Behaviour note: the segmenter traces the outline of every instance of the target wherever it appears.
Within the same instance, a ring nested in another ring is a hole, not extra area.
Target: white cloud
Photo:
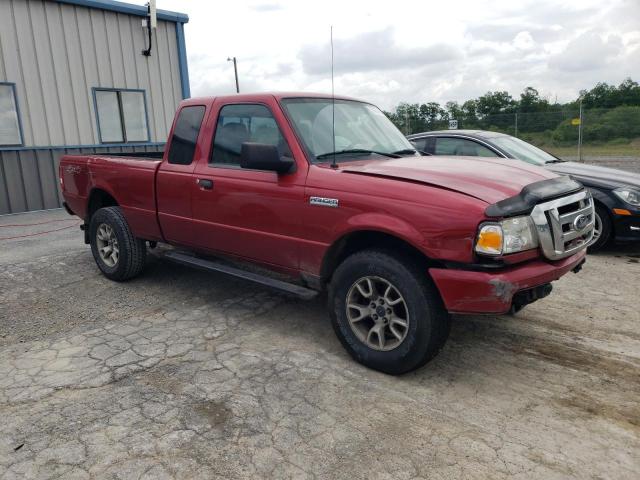
[[[334,26],[336,92],[369,100],[389,109],[401,101],[414,102],[464,100],[478,96],[489,90],[506,90],[516,97],[526,86],[535,86],[543,95],[565,101],[575,98],[581,89],[592,87],[598,81],[618,83],[628,76],[639,78],[637,58],[640,54],[640,2],[636,0],[565,0],[559,5],[555,0],[460,0],[456,2],[433,2],[402,0],[391,2],[349,2],[334,0],[313,3],[297,0],[264,0],[225,2],[194,0],[158,0],[158,7],[188,13],[191,21],[185,26],[192,95],[212,95],[232,93],[235,89],[232,66],[226,57],[237,56],[241,92],[279,90],[330,91],[329,29]]]

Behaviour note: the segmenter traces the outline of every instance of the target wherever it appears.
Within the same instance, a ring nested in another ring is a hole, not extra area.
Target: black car
[[[477,130],[443,130],[409,135],[408,139],[412,142],[416,149],[431,155],[454,155],[517,159],[546,168],[559,174],[570,175],[590,189],[594,199],[596,208],[596,225],[593,243],[589,246],[592,251],[599,249],[611,240],[622,241],[640,241],[640,175],[621,170],[574,162],[564,161],[543,150],[515,137],[501,133]]]

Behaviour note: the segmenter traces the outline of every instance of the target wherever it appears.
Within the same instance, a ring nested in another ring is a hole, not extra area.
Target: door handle
[[[197,182],[201,189],[207,190],[211,190],[213,187],[213,181],[208,179],[197,179]]]

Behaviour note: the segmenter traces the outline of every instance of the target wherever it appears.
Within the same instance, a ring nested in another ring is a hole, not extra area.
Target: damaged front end
[[[429,272],[440,292],[447,310],[452,313],[489,313],[498,314],[518,311],[526,305],[549,295],[552,290],[551,283],[570,271],[578,272],[585,260],[587,246],[592,239],[595,221],[593,201],[590,194],[582,185],[567,176],[537,182],[526,187],[519,194],[487,207],[485,213],[488,218],[481,222],[474,247],[475,252],[481,261],[473,265],[459,265],[453,268],[430,268]],[[493,264],[493,268],[482,267],[487,261]],[[513,259],[518,256],[522,261]]]

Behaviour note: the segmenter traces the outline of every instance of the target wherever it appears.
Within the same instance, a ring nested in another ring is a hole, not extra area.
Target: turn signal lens
[[[476,243],[475,249],[478,253],[494,255],[499,255],[502,253],[503,243],[503,231],[501,226],[496,224],[489,224],[481,226]]]
[[[613,212],[619,215],[622,215],[627,216],[631,215],[631,212],[625,209],[621,209],[615,208],[614,207]]]

